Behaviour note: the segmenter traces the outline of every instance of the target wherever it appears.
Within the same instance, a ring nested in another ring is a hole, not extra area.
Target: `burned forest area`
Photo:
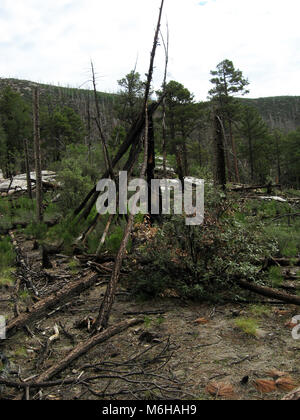
[[[212,71],[207,101],[200,102],[180,81],[169,80],[171,32],[165,25],[164,11],[165,1],[161,1],[153,42],[148,68],[143,69],[143,77],[135,68],[118,81],[119,91],[113,94],[101,93],[95,61],[89,64],[90,89],[67,88],[15,79],[0,78],[0,400],[71,400],[118,401],[300,400],[300,96],[244,99],[251,89],[246,67],[241,72],[229,58],[222,61]],[[159,66],[163,78],[157,91],[153,80]],[[165,60],[158,62],[158,50]]]

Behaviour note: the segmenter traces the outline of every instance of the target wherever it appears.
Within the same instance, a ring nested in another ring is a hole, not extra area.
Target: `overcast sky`
[[[147,73],[160,0],[0,0],[0,48],[1,64],[0,77],[13,77],[35,81],[79,87],[89,78],[89,61],[93,59],[97,72],[98,90],[115,93],[118,89],[117,81],[130,71],[138,59],[137,70],[143,75]],[[225,58],[231,59],[250,81],[250,97],[286,95],[300,95],[300,32],[299,28],[300,0],[165,0],[165,5],[162,29],[165,34],[167,20],[170,28],[170,51],[169,80],[179,81],[194,93],[198,100],[205,100],[210,88],[210,71]],[[164,66],[163,50],[161,46],[156,61],[155,84],[157,88],[161,85]]]

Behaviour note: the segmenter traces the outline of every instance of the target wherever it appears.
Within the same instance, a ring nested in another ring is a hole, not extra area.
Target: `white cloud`
[[[138,55],[138,69],[142,75],[147,71],[160,0],[46,0],[42,2],[38,0],[1,0],[0,13],[0,49],[2,60],[1,77],[18,77],[32,80],[80,86],[89,76],[89,60],[93,58],[98,74],[98,89],[106,91],[117,91],[117,81],[132,69]],[[299,0],[209,0],[166,0],[162,30],[165,30],[165,23],[168,18],[170,30],[170,77],[184,84],[200,99],[205,99],[210,88],[210,72],[223,58],[229,58],[250,80],[251,97],[283,95],[300,95],[298,77],[300,62],[298,21],[300,9]],[[155,79],[156,88],[161,84],[164,60],[162,47],[157,55]]]

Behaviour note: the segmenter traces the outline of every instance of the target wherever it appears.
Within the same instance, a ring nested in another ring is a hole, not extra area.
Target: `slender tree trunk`
[[[184,187],[184,177],[185,177],[184,173],[183,160],[182,155],[182,151],[180,146],[177,146],[176,149],[176,153],[177,169],[177,173],[180,180],[182,184],[183,189]]]
[[[276,140],[276,150],[277,168],[278,182],[280,185],[282,180],[281,177],[281,165],[280,158],[279,141],[279,136],[276,132],[275,136]]]
[[[146,177],[147,175],[148,191],[148,196],[149,214],[151,214],[152,200],[152,192],[151,187],[152,179],[154,179],[154,173],[156,164],[155,163],[155,148],[154,127],[153,117],[152,115],[148,117],[149,121],[149,125],[148,135],[149,143],[148,147],[147,168],[147,172]],[[151,220],[152,221],[153,221],[153,217],[150,216]]]
[[[248,134],[249,150],[250,163],[251,173],[251,178],[252,184],[254,181],[254,162],[253,147],[253,143],[251,133]]]
[[[36,182],[36,200],[37,218],[38,222],[42,222],[43,218],[42,209],[42,182],[41,163],[41,159],[40,136],[40,130],[39,107],[39,91],[37,87],[35,87],[33,95],[33,121],[34,129],[33,127],[34,135],[35,162]]]
[[[214,114],[214,140],[216,152],[216,176],[215,181],[217,185],[221,185],[224,190],[226,187],[226,164],[225,160],[224,141],[224,128],[221,120],[218,115]]]
[[[231,142],[234,159],[235,174],[236,182],[240,183],[240,179],[238,163],[236,145],[235,140],[233,134],[232,123],[230,119],[229,124],[229,128],[230,142]]]
[[[29,157],[28,144],[28,140],[26,137],[24,140],[24,146],[25,162],[26,172],[27,186],[27,190],[29,198],[32,199],[32,188],[30,172]]]
[[[163,114],[162,125],[162,130],[163,128],[162,136],[163,144],[162,142],[163,160],[163,170],[164,176],[166,179],[167,173],[167,168],[166,164],[167,160],[167,138],[166,117],[166,98],[164,98],[163,103],[162,116]],[[165,94],[166,93],[168,62],[169,64],[169,29],[167,24],[167,42],[165,42],[164,38],[162,35],[163,46],[164,44],[165,56],[165,68],[163,86],[163,93]]]

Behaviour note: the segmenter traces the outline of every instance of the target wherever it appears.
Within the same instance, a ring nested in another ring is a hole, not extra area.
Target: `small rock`
[[[267,338],[265,337],[269,334],[267,332],[261,329],[257,329],[255,335],[258,338]]]

